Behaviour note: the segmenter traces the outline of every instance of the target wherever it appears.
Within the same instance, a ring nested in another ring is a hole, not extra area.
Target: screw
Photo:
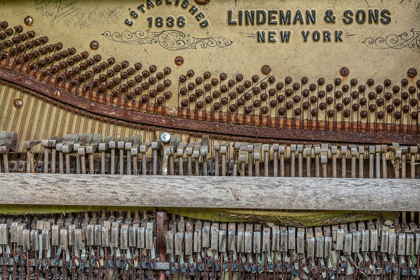
[[[90,48],[93,50],[97,50],[99,48],[99,44],[98,42],[94,40],[95,41],[91,41],[90,44]]]
[[[24,24],[28,26],[31,26],[33,23],[33,18],[30,16],[28,16],[24,18]]]
[[[178,66],[182,66],[184,63],[184,58],[180,56],[177,56],[174,61],[174,63]]]
[[[370,78],[370,79],[367,80],[367,85],[369,86],[373,86],[374,84],[374,80]]]
[[[13,104],[16,109],[18,109],[22,107],[23,105],[23,103],[21,99],[17,99],[15,100],[14,100]]]
[[[411,78],[415,78],[417,75],[417,70],[414,68],[410,68],[407,72],[408,77]]]
[[[265,65],[261,68],[261,72],[265,75],[267,75],[271,73],[271,67],[267,65]]]
[[[340,74],[342,77],[346,77],[350,74],[350,70],[346,67],[342,67],[340,70]]]

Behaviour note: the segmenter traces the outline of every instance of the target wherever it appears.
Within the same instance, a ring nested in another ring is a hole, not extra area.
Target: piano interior
[[[418,279],[420,272],[420,131],[419,122],[420,80],[417,72],[420,65],[420,17],[418,1],[333,1],[171,0],[71,1],[3,0],[0,15],[0,278],[5,279],[327,279]]]

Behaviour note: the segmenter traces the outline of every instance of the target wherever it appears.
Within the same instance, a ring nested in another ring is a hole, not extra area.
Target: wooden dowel
[[[133,173],[133,175],[138,175],[138,165],[137,156],[135,155],[133,156],[132,157]]]
[[[57,149],[53,148],[51,150],[51,173],[54,174],[56,173],[56,150]]]
[[[184,157],[180,156],[178,158],[178,163],[179,175],[182,176],[184,175],[183,166],[183,158]]]
[[[105,163],[106,165],[106,158],[105,151],[102,151],[101,154],[101,174],[105,174],[106,172]]]
[[[49,171],[48,165],[49,161],[49,150],[50,149],[46,148],[44,150],[44,172],[46,175]],[[4,160],[4,162],[6,168],[6,163]],[[6,154],[3,154],[3,158],[5,155]],[[7,170],[6,173],[8,172]],[[7,166],[8,168],[8,165]]]
[[[111,165],[110,168],[110,172],[112,175],[115,174],[116,157],[115,153],[115,149],[111,148],[111,154],[110,158],[111,156],[110,165]]]
[[[122,175],[124,174],[124,149],[119,149],[119,174]]]
[[[227,172],[226,163],[226,155],[227,154],[223,153],[221,159],[222,157],[222,163],[221,161],[222,168],[222,172],[221,176],[226,176]]]
[[[219,176],[219,167],[220,169],[219,162],[219,152],[217,149],[215,152],[215,159],[214,163],[215,169],[215,176]],[[222,163],[223,165],[223,161],[222,159]]]
[[[82,174],[86,174],[86,159],[85,155],[80,155],[81,172]]]
[[[276,151],[274,151],[273,156],[273,177],[278,177],[278,152]]]
[[[147,175],[147,162],[146,153],[142,153],[142,175]]]
[[[91,174],[95,174],[94,159],[94,155],[95,154],[91,153],[89,155],[88,153],[89,165],[89,173]]]
[[[192,176],[193,175],[192,168],[192,157],[189,155],[187,158],[187,172],[188,176]]]
[[[70,174],[71,173],[70,164],[70,155],[71,154],[67,153],[65,155],[65,164],[66,174]]]
[[[61,151],[59,151],[59,172],[60,174],[64,174],[64,163],[63,152]]]

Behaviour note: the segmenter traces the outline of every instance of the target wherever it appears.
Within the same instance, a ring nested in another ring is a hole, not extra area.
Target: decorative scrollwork
[[[394,34],[391,34],[385,37],[379,37],[375,39],[370,37],[366,38],[363,42],[367,47],[378,49],[399,49],[408,48],[412,49],[416,51],[420,51],[420,31],[416,31],[413,29],[410,30],[411,33],[407,32],[398,35]]]
[[[131,32],[127,30],[122,32],[116,32],[112,33],[109,31],[104,32],[102,35],[106,38],[113,41],[133,45],[137,45],[158,44],[162,47],[168,50],[173,51],[188,49],[197,49],[197,45],[203,49],[211,47],[216,47],[222,48],[230,46],[233,43],[230,39],[223,37],[196,38],[177,30],[167,30],[159,32],[152,32],[148,30],[144,31],[139,30],[135,32]]]

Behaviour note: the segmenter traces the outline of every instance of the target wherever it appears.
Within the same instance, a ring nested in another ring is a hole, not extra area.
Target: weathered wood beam
[[[10,174],[0,174],[0,204],[8,205],[12,204],[31,205],[66,205],[160,207],[222,208],[251,209],[327,210],[405,211],[420,211],[420,180],[380,179],[297,178],[237,177],[189,177],[167,176],[70,175],[46,174]]]

